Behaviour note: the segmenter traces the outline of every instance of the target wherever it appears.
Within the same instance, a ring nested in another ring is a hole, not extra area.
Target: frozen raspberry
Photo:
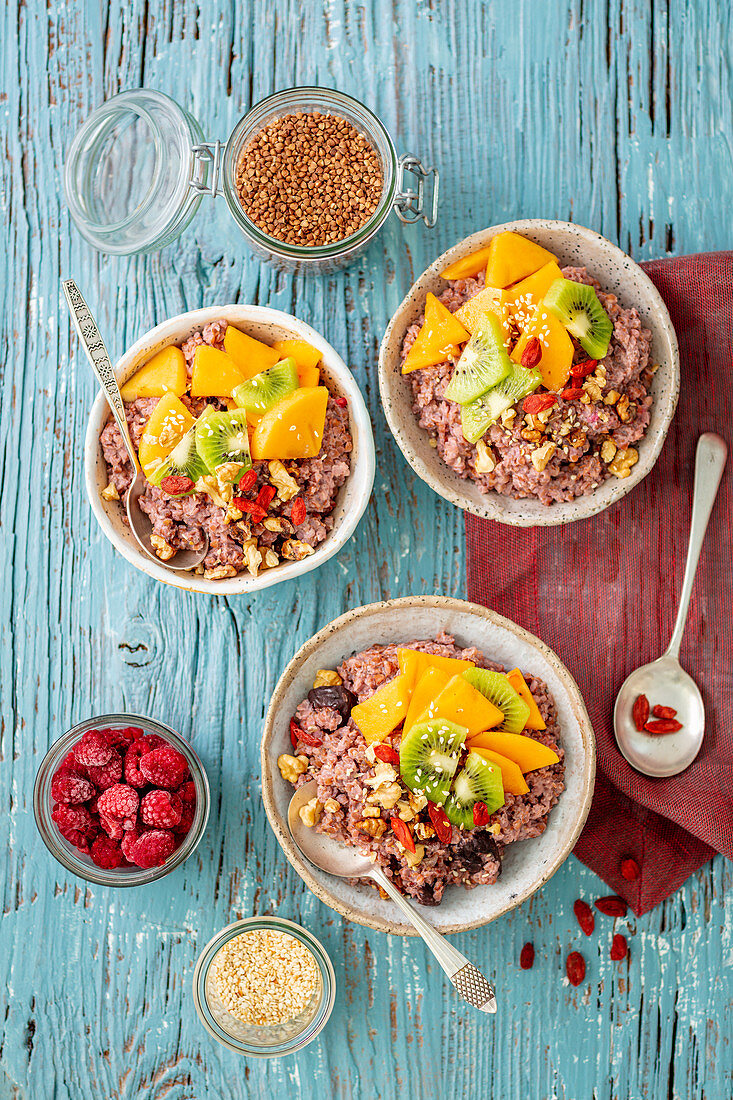
[[[94,841],[91,847],[90,853],[90,857],[95,864],[102,868],[110,869],[121,866],[123,862],[123,854],[118,844],[113,840],[108,837],[99,835]]]
[[[125,751],[133,741],[144,735],[141,729],[133,727],[126,727],[124,728],[107,729],[103,731],[109,745],[115,748],[119,748]]]
[[[101,812],[99,814],[99,821],[102,828],[112,840],[121,840],[125,834],[125,830],[123,826],[123,822],[116,818],[111,817]]]
[[[175,849],[175,842],[172,832],[155,829],[143,833],[130,848],[130,857],[135,864],[143,868],[149,868],[162,865]]]
[[[195,812],[195,804],[184,804],[180,821],[174,828],[174,831],[180,839],[189,832],[193,823]]]
[[[176,789],[187,779],[188,767],[186,758],[170,745],[165,745],[148,753],[140,758],[139,769],[146,780],[156,786]]]
[[[134,828],[125,832],[120,843],[120,847],[127,861],[131,863],[134,862],[132,858],[131,851],[132,847],[142,834],[139,826],[135,826]]]
[[[147,780],[138,767],[141,757],[166,744],[156,735],[149,735],[135,740],[126,753],[124,769],[126,782],[135,787],[142,787],[146,785]]]
[[[197,800],[195,781],[189,780],[178,789],[177,793],[181,799],[184,805],[195,805]]]
[[[61,774],[57,772],[54,776],[51,785],[51,796],[55,801],[70,804],[77,804],[86,802],[95,795],[95,787],[88,779],[71,774]]]
[[[88,730],[74,747],[73,752],[77,761],[86,766],[101,766],[107,763],[112,755],[112,749],[103,733],[97,730]]]
[[[79,805],[69,805],[61,803],[54,806],[51,817],[58,827],[61,834],[75,846],[80,847],[80,839],[88,840],[97,834],[98,828],[86,807]]]
[[[136,790],[125,784],[115,784],[98,797],[98,813],[123,821],[136,817],[139,803],[139,796]]]
[[[97,787],[103,791],[120,782],[122,777],[123,765],[123,760],[119,753],[114,749],[112,755],[106,764],[98,767],[91,766],[86,769],[88,775],[90,779]]]
[[[152,790],[145,795],[140,804],[140,818],[146,825],[167,829],[176,827],[181,820],[183,808],[182,800],[178,795],[167,790]]]
[[[84,766],[77,761],[73,749],[67,755],[56,770],[55,776],[68,775],[86,776],[86,770]]]

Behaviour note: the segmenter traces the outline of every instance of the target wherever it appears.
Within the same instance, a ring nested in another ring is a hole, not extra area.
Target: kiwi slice
[[[442,804],[448,796],[452,779],[456,771],[467,734],[466,728],[444,719],[434,719],[415,724],[402,739],[400,747],[400,768],[402,779],[411,790],[421,792],[432,802]]]
[[[524,729],[530,713],[530,707],[515,690],[504,675],[495,671],[479,668],[472,668],[464,671],[464,678],[494,704],[502,713],[504,717],[502,728],[508,732],[519,733]]]
[[[469,442],[476,443],[507,409],[537,388],[541,383],[541,375],[538,369],[527,369],[511,363],[511,372],[494,387],[471,402],[461,408],[461,421],[464,438]]]
[[[262,415],[278,401],[298,389],[299,379],[295,359],[286,358],[237,386],[233,391],[232,395],[236,404],[250,413],[258,416]]]
[[[160,463],[154,471],[147,475],[147,480],[158,487],[162,480],[169,476],[185,476],[190,478],[195,482],[201,476],[207,473],[206,467],[198,453],[196,443],[194,426],[182,437],[170,453]],[[179,496],[186,496],[191,494],[186,493]]]
[[[491,764],[476,753],[470,751],[462,768],[455,777],[452,789],[444,803],[444,810],[451,823],[462,829],[474,829],[473,808],[478,801],[485,804],[490,814],[501,807],[505,800],[500,767]]]
[[[551,284],[544,298],[544,305],[568,330],[579,342],[590,358],[601,360],[607,353],[613,329],[612,322],[599,300],[595,290],[592,286],[565,279],[557,279]]]
[[[247,467],[251,466],[251,462],[246,409],[237,409],[232,411],[222,412],[207,410],[199,417],[195,426],[195,441],[198,454],[206,468],[206,472],[213,473],[218,465],[229,462],[237,462]]]
[[[491,313],[485,313],[464,349],[455,367],[453,374],[444,394],[445,398],[456,402],[462,405],[466,405],[497,384],[511,372],[512,364],[507,353],[500,323],[497,317]]]

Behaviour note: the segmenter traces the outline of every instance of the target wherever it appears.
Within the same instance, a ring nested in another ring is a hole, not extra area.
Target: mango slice
[[[449,679],[469,668],[474,667],[471,661],[445,657],[426,653],[411,649],[403,648],[397,650],[400,671],[411,678],[411,687],[415,686],[420,678],[428,668],[436,668],[448,674]]]
[[[277,350],[229,325],[226,330],[224,340],[224,348],[226,353],[234,362],[244,376],[245,380],[271,367],[280,359],[284,357]]]
[[[487,246],[459,260],[455,261],[441,272],[441,277],[448,280],[457,280],[476,276],[485,268],[488,261],[490,246]]]
[[[521,770],[515,762],[504,756],[489,749],[475,747],[471,749],[488,762],[499,766],[502,774],[503,787],[505,792],[517,795],[522,795],[528,793],[529,789]]]
[[[498,234],[490,243],[486,272],[486,285],[503,289],[532,274],[551,261],[556,261],[556,257],[546,249],[519,234],[509,231]]]
[[[499,319],[505,336],[508,335],[507,317],[508,319],[507,298],[509,292],[492,287],[487,287],[470,299],[456,312],[455,316],[472,335],[480,323],[482,318],[486,312],[491,312]]]
[[[517,667],[506,674],[508,680],[511,685],[524,700],[530,708],[530,713],[525,724],[525,728],[536,730],[542,730],[546,729],[546,724],[543,719],[540,711],[528,686],[520,670]]]
[[[185,393],[187,383],[186,360],[179,346],[171,345],[160,350],[128,379],[121,388],[122,401],[131,402],[140,397],[162,397],[166,392],[171,392],[180,397]]]
[[[195,349],[191,380],[191,396],[207,396],[230,397],[235,387],[246,381],[246,377],[233,360],[226,353],[203,343]]]
[[[549,391],[558,392],[564,388],[570,373],[574,351],[572,341],[563,324],[543,307],[539,305],[509,357],[516,363],[521,363],[522,355],[528,340],[534,335],[539,339],[542,350],[542,356],[537,366],[541,374],[544,387]]]
[[[469,739],[471,749],[487,749],[505,756],[516,763],[524,774],[540,768],[557,763],[560,759],[555,752],[527,735],[510,733],[499,730],[489,730]]]
[[[381,741],[397,728],[400,723],[404,721],[408,709],[410,697],[410,686],[408,678],[403,675],[399,675],[378,689],[372,696],[352,709],[351,716],[364,737],[369,744]]]
[[[406,734],[422,715],[426,713],[430,705],[437,697],[449,682],[451,677],[448,673],[435,667],[427,667],[411,689],[411,697],[404,725],[403,734]]]
[[[557,263],[553,259],[533,274],[513,285],[505,293],[506,307],[521,331],[526,328],[536,309],[550,287],[559,278],[563,278],[562,273]]]
[[[422,719],[446,719],[466,728],[471,736],[490,729],[503,721],[503,713],[487,698],[459,674],[451,679],[441,693],[428,707]]]
[[[425,320],[402,366],[402,373],[406,374],[419,369],[445,362],[449,358],[456,357],[459,344],[466,342],[469,338],[469,334],[451,311],[431,293],[427,293],[425,305]]]
[[[291,358],[295,360],[301,386],[310,387],[318,387],[320,380],[320,373],[318,366],[322,357],[320,351],[305,341],[294,339],[284,339],[273,343],[273,350],[277,351],[280,359]]]
[[[323,436],[329,392],[326,387],[302,387],[281,400],[262,416],[254,430],[251,443],[252,458],[257,461],[268,459],[291,459],[315,457],[320,451]]]
[[[141,437],[138,449],[138,458],[144,474],[149,477],[193,425],[195,421],[192,415],[175,394],[169,392],[162,397],[156,406],[146,424]]]

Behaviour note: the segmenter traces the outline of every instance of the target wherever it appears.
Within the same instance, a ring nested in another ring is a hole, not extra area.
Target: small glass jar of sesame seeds
[[[335,974],[329,958],[320,942],[306,930],[293,922],[278,917],[252,917],[228,925],[205,946],[197,962],[193,980],[194,1003],[202,1023],[213,1037],[234,1052],[254,1057],[279,1057],[296,1052],[311,1042],[325,1026],[335,1002]]]
[[[233,218],[253,252],[281,270],[320,274],[346,267],[358,257],[379,232],[392,211],[405,223],[422,221],[431,228],[437,219],[438,172],[411,153],[398,156],[390,135],[377,116],[357,100],[339,91],[313,87],[286,89],[262,100],[241,118],[226,142],[207,142],[197,121],[164,93],[139,88],[113,97],[92,113],[75,136],[65,161],[64,186],[69,210],[82,235],[97,249],[117,255],[154,251],[176,239],[194,217],[204,196],[223,196]]]

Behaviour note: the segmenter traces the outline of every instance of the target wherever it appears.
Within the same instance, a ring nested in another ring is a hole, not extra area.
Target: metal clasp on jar
[[[399,158],[396,183],[396,195],[394,201],[395,212],[403,223],[414,223],[422,219],[430,229],[436,224],[438,207],[439,189],[439,173],[435,167],[426,167],[415,155],[405,154]],[[430,202],[426,202],[427,181],[431,181]],[[415,183],[408,176],[410,172],[416,181],[417,190],[413,190]]]
[[[218,139],[216,142],[204,143],[192,146],[193,160],[193,171],[189,184],[190,188],[200,194],[207,194],[214,198],[223,193],[220,183],[222,167],[222,161],[225,147]],[[211,171],[211,177],[209,182],[209,167]]]

